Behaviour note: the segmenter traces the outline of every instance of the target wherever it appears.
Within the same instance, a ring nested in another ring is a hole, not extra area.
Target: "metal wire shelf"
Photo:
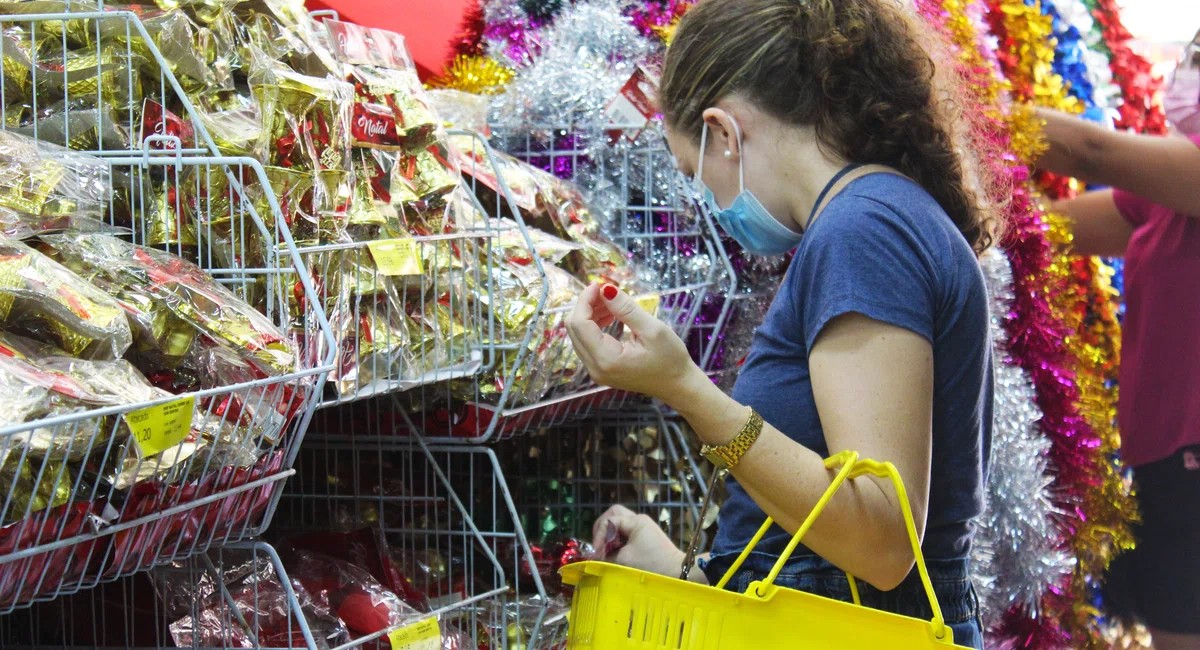
[[[188,97],[176,72],[191,84],[206,84],[215,72],[194,49],[185,19],[165,12],[104,9],[104,2],[66,2],[6,3],[3,11],[24,12],[0,16],[0,25],[4,27],[3,51],[9,63],[0,77],[0,116],[6,128],[41,141],[50,142],[99,156],[120,155],[139,151],[146,136],[175,134],[180,141],[156,147],[172,146],[178,153],[215,156],[221,153]],[[182,56],[182,65],[169,64],[158,43],[172,48],[172,55]],[[176,117],[160,103],[170,98],[184,114]],[[140,18],[155,20],[157,42]]]
[[[611,413],[483,446],[430,443],[420,437],[371,435],[371,428],[394,419],[394,411],[385,404],[372,405],[377,412],[367,425],[362,413],[369,401],[356,412],[340,411],[341,422],[318,421],[297,466],[303,480],[294,483],[282,502],[276,530],[303,529],[342,529],[365,525],[379,528],[401,547],[434,548],[437,556],[460,559],[461,565],[446,572],[444,583],[457,585],[463,595],[507,586],[508,623],[523,631],[522,648],[558,648],[565,637],[564,595],[553,568],[571,538],[591,542],[591,523],[611,505],[617,502],[651,515],[664,526],[677,543],[686,545],[697,525],[704,481],[683,431],[652,409]]]
[[[264,531],[333,363],[333,338],[312,279],[271,191],[264,168],[256,159],[219,155],[202,124],[194,120],[185,94],[142,23],[130,12],[0,15],[5,65],[0,72],[0,121],[5,131],[30,137],[41,146],[61,144],[96,155],[116,190],[104,195],[103,219],[137,247],[111,240],[115,250],[146,258],[147,291],[161,291],[164,283],[194,292],[189,261],[246,304],[258,310],[290,346],[291,356],[277,368],[245,370],[235,361],[222,371],[208,361],[185,361],[186,373],[170,365],[153,381],[176,395],[64,414],[0,427],[0,446],[5,454],[0,539],[0,613],[72,593]],[[192,416],[165,450],[143,449],[133,441],[130,417],[169,402]],[[174,93],[193,122],[188,135],[165,128],[166,116],[138,121],[147,105],[135,105],[147,76],[158,80],[158,101]],[[220,311],[212,312],[212,322],[184,324],[189,355],[222,339]],[[251,351],[230,339],[212,349],[233,356]],[[189,300],[169,291],[153,295],[165,304]],[[226,300],[202,288],[191,299],[204,300]],[[154,257],[153,248],[176,257]]]
[[[89,648],[119,650],[146,650],[176,647],[197,650],[222,650],[229,647],[269,650],[350,650],[354,648],[387,648],[390,633],[433,620],[455,643],[474,635],[463,630],[503,630],[501,591],[486,592],[411,615],[374,633],[355,636],[322,609],[304,583],[313,584],[309,578],[296,578],[275,548],[262,542],[233,544],[96,590],[43,605],[0,620],[0,645],[15,650]]]
[[[258,305],[281,332],[295,332],[296,370],[262,378],[249,377],[185,393],[195,404],[189,440],[156,456],[132,443],[127,420],[131,413],[177,398],[121,405],[8,426],[0,431],[0,440],[13,471],[4,485],[4,542],[0,542],[0,613],[44,598],[51,598],[200,551],[211,545],[258,534],[269,522],[272,505],[306,429],[333,358],[312,353],[312,344],[331,341],[327,321],[319,306],[307,310],[298,322],[292,321],[285,308],[294,282],[300,296],[316,295],[305,280],[304,266],[294,246],[241,273],[216,274],[218,280],[240,298]],[[232,175],[230,164],[253,170],[254,161],[203,157],[168,160],[154,153],[136,162],[110,157],[112,164],[127,164],[140,171],[168,167],[170,175],[185,176],[196,170],[215,170]],[[271,233],[248,202],[238,201],[236,219],[265,234]],[[57,496],[47,504],[21,497],[21,490],[53,490]],[[216,246],[195,249],[211,254]]]
[[[369,530],[382,534],[390,549],[387,553],[418,592],[428,597],[423,618],[438,617],[444,630],[453,628],[462,647],[550,649],[563,647],[567,623],[561,586],[548,582],[569,538],[590,537],[590,520],[615,500],[657,518],[677,543],[685,544],[698,520],[703,482],[681,429],[651,411],[572,425],[493,446],[429,445],[413,438],[388,445],[311,437],[294,464],[297,472],[280,503],[271,532],[282,552],[261,543],[235,543],[83,593],[61,598],[0,618],[0,647],[11,648],[186,648],[230,647],[347,650],[386,642],[388,631],[414,623],[415,617],[359,638],[332,637],[328,631],[336,627],[292,586],[313,585],[280,557],[294,547],[330,544],[342,531]],[[268,581],[235,582],[233,567],[244,565],[247,557],[267,567]],[[208,591],[179,590],[188,585]]]
[[[486,186],[474,184],[485,210],[510,217],[520,224],[530,254],[528,264],[536,269],[541,284],[532,284],[540,294],[531,327],[489,339],[497,360],[496,369],[464,382],[412,391],[395,428],[419,432],[432,441],[481,444],[581,418],[596,410],[617,409],[639,398],[595,385],[576,358],[566,334],[564,320],[574,306],[573,279],[559,267],[573,263],[570,258],[557,265],[540,253],[545,243],[538,238],[547,231],[570,239],[586,251],[591,247],[604,248],[608,237],[636,275],[624,278],[623,286],[686,339],[699,320],[699,312],[718,281],[727,282],[732,276],[710,217],[693,209],[662,138],[648,132],[618,146],[606,147],[612,129],[593,129],[582,136],[575,128],[526,131],[520,139],[498,139],[516,158],[496,157],[494,179]],[[694,353],[699,362],[709,358],[718,338],[710,333],[726,322],[724,312],[715,324],[707,324],[709,335],[695,338]],[[579,183],[584,192],[556,187],[558,180],[549,174],[518,167],[518,160],[527,160]],[[570,146],[557,147],[539,140],[539,132],[551,138],[570,135]],[[586,215],[589,197],[602,213]],[[506,270],[499,264],[494,269],[501,277]]]

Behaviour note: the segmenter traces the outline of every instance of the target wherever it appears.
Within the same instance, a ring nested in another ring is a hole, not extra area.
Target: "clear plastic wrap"
[[[49,257],[21,242],[0,236],[0,329],[27,336],[56,346],[75,356],[94,359],[115,359],[124,354],[132,342],[132,334],[123,309],[115,299]]]
[[[125,149],[131,145],[131,135],[122,125],[116,113],[111,107],[105,106],[86,108],[58,101],[48,106],[42,106],[37,114],[33,114],[31,106],[8,107],[8,111],[21,111],[14,121],[12,133],[31,138],[36,131],[39,142],[63,146],[74,150]]]
[[[167,397],[171,394],[151,386],[137,369],[123,359],[97,361],[74,358],[51,346],[18,336],[0,332],[0,391],[15,398],[0,405],[0,427],[38,421],[42,419],[104,407],[140,403]],[[17,432],[0,440],[0,459],[15,454],[28,454],[60,460],[78,461],[97,447],[103,447],[113,426],[96,427],[39,427]],[[118,436],[128,436],[128,426],[120,419],[116,428]]]
[[[404,602],[418,612],[427,613],[432,610],[429,594],[434,592],[434,583],[429,580],[415,582],[410,573],[418,578],[428,575],[419,563],[406,562],[403,554],[390,548],[381,530],[373,527],[365,527],[346,532],[312,532],[289,538],[284,548],[288,554],[303,550],[325,554],[332,558],[353,564],[364,569],[384,587],[402,598]],[[386,489],[384,485],[378,489]]]
[[[391,591],[384,587],[364,568],[317,553],[299,549],[287,566],[292,577],[301,584],[311,596],[315,604],[332,612],[342,621],[355,639],[379,633],[419,618],[421,614]],[[362,647],[386,649],[390,647],[385,637],[368,643]]]
[[[302,647],[306,645],[295,618],[304,615],[320,650],[343,645],[351,639],[344,624],[328,609],[313,599],[299,580],[291,579],[290,585],[301,607],[301,612],[293,612],[275,566],[263,555],[226,551],[221,554],[226,561],[218,575],[206,571],[197,575],[167,569],[155,572],[155,582],[166,603],[167,614],[174,620],[167,627],[177,647],[245,648],[268,647]],[[243,628],[242,621],[254,629]]]
[[[63,217],[101,219],[113,188],[108,164],[99,158],[76,152],[60,146],[7,131],[0,131],[0,206],[25,216],[42,218]]]
[[[120,491],[144,480],[183,478],[182,472],[253,466],[259,459],[258,442],[262,436],[260,429],[247,427],[234,412],[207,409],[193,417],[190,433],[183,441],[149,457],[131,440],[129,424],[124,417],[105,417],[98,426],[36,426],[13,433],[0,441],[0,467],[12,465],[19,481],[28,464],[40,478],[39,490],[61,473],[38,471],[43,464],[66,462],[83,464],[91,475],[99,476]],[[110,406],[138,404],[170,397],[171,393],[153,386],[126,360],[91,361],[73,358],[54,348],[22,337],[0,333],[0,386],[17,398],[0,407],[0,426],[36,423],[45,418]],[[23,517],[26,510],[18,503],[9,505],[6,515],[9,519]],[[205,463],[188,462],[199,453]],[[114,447],[109,449],[109,436],[115,436]]]
[[[538,247],[537,239],[544,237],[536,231],[553,234],[574,244],[576,248],[560,265],[585,282],[608,282],[634,294],[646,292],[649,288],[639,279],[630,254],[605,233],[599,215],[594,214],[578,187],[528,163],[498,152],[495,159],[503,181],[508,188]],[[477,191],[482,204],[494,214],[508,205],[500,199],[498,182],[489,169],[476,164],[462,164],[463,169],[475,174]],[[456,157],[461,160],[469,159],[475,143],[464,137],[457,136],[450,139]]]
[[[135,245],[105,234],[71,234],[43,236],[43,240],[63,262],[119,297],[127,308],[141,307],[130,315],[139,323],[139,342],[147,342],[168,358],[181,356],[190,350],[189,336],[179,323],[187,324],[197,333],[244,358],[262,377],[277,376],[295,371],[299,365],[295,346],[275,324],[191,263],[168,253]]]
[[[306,218],[289,221],[293,236],[300,243],[326,243],[346,241],[348,207],[354,188],[350,162],[352,85],[334,80],[306,76],[263,61],[251,78],[251,86],[259,106],[262,127],[255,154],[271,169],[286,170],[287,174],[309,175],[310,180],[303,181],[312,191],[304,193],[299,213]],[[291,186],[301,185],[297,179]]]

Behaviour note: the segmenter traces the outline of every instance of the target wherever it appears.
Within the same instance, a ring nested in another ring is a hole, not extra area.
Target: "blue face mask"
[[[780,255],[798,246],[802,236],[786,227],[767,210],[752,192],[746,189],[744,183],[744,158],[739,158],[739,193],[729,208],[721,209],[712,193],[702,181],[708,127],[707,123],[703,128],[700,147],[700,160],[693,185],[697,194],[722,228],[748,252],[762,256]],[[742,148],[740,127],[733,121],[740,152]]]

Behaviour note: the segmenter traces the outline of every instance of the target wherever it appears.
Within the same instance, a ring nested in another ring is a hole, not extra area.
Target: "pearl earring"
[[[724,158],[728,159],[732,159],[732,154],[731,150],[725,150],[723,156],[724,154]]]

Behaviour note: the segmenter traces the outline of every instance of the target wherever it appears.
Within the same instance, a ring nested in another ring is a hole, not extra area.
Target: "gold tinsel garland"
[[[430,87],[453,89],[475,94],[490,95],[499,93],[514,77],[514,71],[488,56],[466,55],[457,55],[444,73],[430,83]]]

